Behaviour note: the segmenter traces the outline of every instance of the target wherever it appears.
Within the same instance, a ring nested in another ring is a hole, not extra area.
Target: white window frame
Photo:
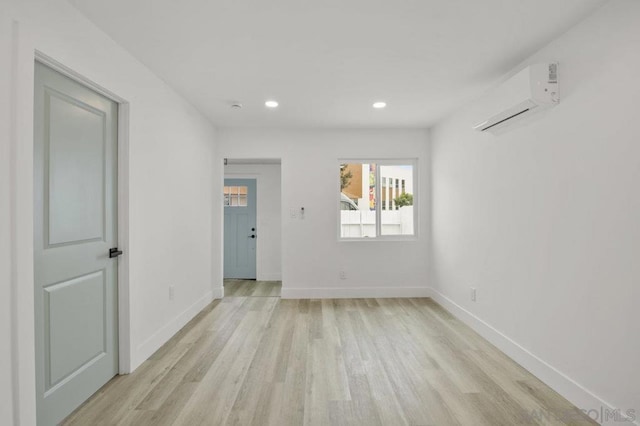
[[[340,165],[354,163],[359,164],[376,164],[377,169],[376,176],[376,189],[375,193],[376,199],[376,237],[342,237],[341,232],[341,191],[337,191],[336,201],[337,211],[337,237],[339,242],[359,242],[366,241],[370,242],[379,241],[414,241],[418,239],[419,233],[419,205],[420,201],[419,190],[419,177],[418,158],[342,158],[337,161],[336,172],[337,187],[340,188]],[[381,232],[382,225],[381,221],[382,211],[381,205],[382,199],[382,195],[380,166],[401,166],[408,165],[412,166],[413,191],[412,194],[414,198],[413,205],[413,234],[409,235],[382,235]]]

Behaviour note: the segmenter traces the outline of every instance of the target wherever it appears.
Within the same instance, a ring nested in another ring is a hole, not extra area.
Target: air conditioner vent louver
[[[482,128],[481,131],[485,131],[490,129],[501,124],[506,121],[514,118],[531,110],[529,109],[531,108],[526,108],[526,109],[511,115],[497,122]]]

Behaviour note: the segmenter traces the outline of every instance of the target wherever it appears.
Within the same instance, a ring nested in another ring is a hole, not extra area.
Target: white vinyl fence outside
[[[376,212],[368,210],[341,210],[341,238],[350,238],[375,237],[375,228]],[[382,224],[381,229],[382,235],[413,235],[414,229],[413,206],[406,206],[396,210],[385,210],[381,211],[381,218]]]

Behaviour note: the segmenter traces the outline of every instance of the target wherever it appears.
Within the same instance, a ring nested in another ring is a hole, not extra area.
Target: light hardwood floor
[[[249,280],[225,279],[224,282],[225,297],[280,297],[282,284],[281,281],[263,281]]]
[[[215,301],[131,375],[116,377],[66,420],[66,425],[287,425],[437,425],[595,424],[569,403],[456,319],[430,299],[285,300],[275,297],[229,297]]]

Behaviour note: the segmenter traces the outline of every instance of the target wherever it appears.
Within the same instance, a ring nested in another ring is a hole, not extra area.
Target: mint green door
[[[224,186],[224,268],[223,273],[224,278],[251,279],[256,279],[256,243],[257,237],[256,220],[257,210],[256,203],[257,197],[256,192],[257,188],[256,179],[224,179]]]
[[[34,217],[35,327],[37,415],[39,425],[54,425],[62,420],[118,372],[117,304],[117,257],[110,257],[109,251],[117,245],[117,104],[82,85],[37,62],[35,68],[34,140]]]

